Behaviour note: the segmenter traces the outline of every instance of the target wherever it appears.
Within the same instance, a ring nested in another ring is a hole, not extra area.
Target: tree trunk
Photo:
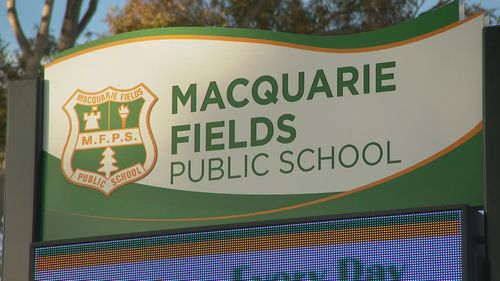
[[[98,0],[90,0],[88,7],[85,13],[80,20],[80,14],[82,6],[83,0],[67,0],[67,4],[59,39],[58,46],[58,51],[63,51],[72,47],[75,45],[77,39],[85,29],[88,24],[93,16],[97,8]]]
[[[30,42],[26,37],[19,22],[15,0],[6,0],[8,18],[21,49],[22,55],[25,61],[25,74],[27,78],[36,78],[40,71],[40,63],[46,52],[49,34],[49,28],[52,15],[52,9],[54,4],[54,0],[45,0],[42,11],[40,24],[34,42]],[[86,27],[90,20],[93,16],[97,8],[98,0],[90,0],[84,16],[80,20],[80,12],[83,0],[67,0],[67,4],[58,45],[58,51],[62,51],[69,48],[73,47],[77,39]]]
[[[67,4],[63,22],[60,35],[58,47],[60,51],[73,47],[77,36],[81,5],[82,5],[82,0],[67,0]]]
[[[16,0],[7,0],[8,18],[15,34],[25,60],[25,76],[28,78],[34,78],[38,76],[40,68],[40,62],[45,53],[49,32],[50,23],[54,1],[52,0],[45,0],[42,10],[40,25],[38,29],[36,37],[32,44],[26,37],[19,22],[16,6]]]
[[[28,78],[34,78],[38,77],[40,70],[40,59],[35,57],[36,56],[28,56],[30,57],[25,57],[25,77]]]

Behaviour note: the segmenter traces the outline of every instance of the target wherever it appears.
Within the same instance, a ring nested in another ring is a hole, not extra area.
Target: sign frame
[[[368,212],[345,214],[326,216],[304,217],[264,221],[254,222],[246,222],[234,224],[226,224],[175,229],[170,229],[163,231],[153,231],[100,236],[81,238],[83,239],[76,238],[52,241],[40,241],[31,243],[30,248],[30,281],[34,281],[35,249],[40,247],[64,246],[73,244],[103,242],[114,240],[120,240],[165,235],[188,234],[203,232],[242,229],[254,227],[276,226],[297,223],[308,223],[334,220],[364,218],[383,216],[394,216],[406,214],[414,214],[432,212],[460,210],[462,223],[460,233],[462,239],[461,244],[462,255],[463,259],[462,268],[463,281],[483,280],[480,274],[484,271],[480,262],[482,250],[479,242],[481,237],[481,215],[476,208],[473,208],[466,205],[453,205],[449,206],[442,206],[419,208],[414,208]]]
[[[500,108],[500,51],[500,26],[490,26],[483,29],[483,60],[484,74],[483,78],[484,128],[484,152],[485,180],[486,246],[487,263],[489,278],[488,280],[500,280],[500,238],[500,173],[497,171],[500,166],[500,111],[497,109]]]
[[[450,132],[453,131],[453,139],[442,127],[429,126],[434,127],[431,135],[427,130],[410,130],[409,131],[421,132],[422,138],[407,140],[406,138],[398,140],[395,144],[405,144],[398,146],[394,145],[392,151],[413,151],[405,148],[436,147],[446,146],[444,150],[431,150],[435,157],[419,158],[420,156],[410,155],[411,157],[396,157],[401,155],[394,154],[395,158],[387,157],[387,163],[403,162],[400,166],[402,170],[394,169],[394,175],[388,172],[389,168],[383,171],[387,177],[375,177],[371,180],[363,179],[363,182],[350,183],[346,181],[354,178],[355,172],[342,174],[332,172],[330,173],[323,168],[322,175],[329,175],[331,177],[322,181],[315,177],[315,171],[305,174],[312,169],[302,170],[303,173],[292,174],[286,169],[282,171],[277,168],[288,168],[288,162],[283,163],[279,156],[285,156],[290,161],[305,155],[305,158],[319,156],[320,148],[329,153],[324,155],[330,156],[330,148],[335,146],[337,152],[343,151],[361,151],[361,146],[352,145],[352,139],[363,144],[368,152],[368,141],[375,139],[390,151],[390,137],[410,136],[400,131],[388,133],[383,128],[365,135],[358,134],[356,139],[343,131],[338,130],[339,137],[330,137],[320,144],[311,147],[303,145],[312,143],[305,138],[297,139],[296,146],[285,146],[275,142],[267,149],[277,152],[269,158],[275,162],[260,162],[272,165],[271,175],[263,180],[263,177],[249,176],[247,181],[246,173],[243,178],[238,171],[235,177],[230,177],[229,169],[226,169],[227,178],[239,178],[234,180],[232,186],[239,188],[238,192],[230,190],[230,180],[224,178],[226,184],[225,190],[217,186],[220,182],[213,181],[209,183],[201,182],[198,186],[200,189],[191,188],[180,184],[174,188],[170,188],[167,176],[161,177],[157,175],[167,175],[170,167],[170,172],[175,165],[186,163],[188,160],[193,160],[193,163],[206,162],[214,158],[211,157],[215,156],[226,159],[226,156],[236,156],[233,159],[245,161],[248,149],[232,150],[224,149],[220,153],[218,151],[205,154],[205,148],[202,153],[192,153],[193,157],[188,156],[192,154],[184,154],[176,158],[173,156],[173,149],[169,150],[169,141],[172,141],[170,130],[175,124],[176,130],[180,130],[181,127],[190,126],[189,132],[183,131],[182,136],[196,132],[196,125],[186,124],[184,120],[192,120],[184,116],[176,115],[177,119],[172,119],[170,124],[163,121],[155,121],[155,138],[157,137],[157,143],[164,145],[160,150],[162,152],[155,169],[149,176],[143,179],[143,182],[132,183],[117,190],[106,198],[95,192],[92,193],[84,188],[77,187],[67,182],[53,167],[60,166],[59,131],[65,131],[65,116],[59,110],[49,117],[47,149],[44,148],[47,160],[44,164],[47,168],[45,187],[44,188],[43,217],[44,228],[42,232],[42,238],[44,240],[155,230],[155,229],[180,228],[202,224],[218,224],[218,223],[233,222],[236,223],[244,220],[270,220],[270,219],[292,217],[292,216],[327,215],[333,213],[348,213],[369,210],[396,209],[398,208],[466,203],[473,206],[483,205],[483,169],[482,169],[483,157],[482,157],[482,134],[480,132],[482,127],[482,111],[481,90],[480,91],[482,78],[480,74],[481,67],[481,29],[484,21],[479,13],[475,17],[458,22],[458,15],[453,9],[446,8],[448,12],[439,14],[439,10],[428,15],[444,20],[448,16],[451,23],[428,33],[420,34],[421,39],[438,40],[439,38],[431,38],[432,36],[447,32],[449,30],[473,20],[474,28],[473,33],[469,33],[474,40],[468,40],[474,42],[473,49],[478,51],[472,56],[467,56],[471,68],[474,68],[474,71],[452,73],[458,75],[467,75],[471,77],[469,84],[474,86],[462,92],[464,98],[473,96],[474,100],[471,103],[462,101],[460,110],[449,110],[457,115],[450,114],[444,110],[442,106],[434,106],[436,102],[443,102],[437,95],[429,97],[428,101],[433,101],[431,104],[431,113],[441,113],[446,119],[443,124],[450,124]],[[161,29],[161,30],[140,31],[107,38],[107,41],[99,41],[62,53],[45,71],[46,79],[55,79],[50,81],[49,86],[54,86],[49,89],[53,95],[49,93],[48,96],[54,97],[52,108],[60,107],[65,101],[64,94],[69,94],[76,88],[85,87],[85,91],[98,92],[110,85],[114,87],[129,87],[116,82],[124,75],[122,72],[119,77],[111,79],[113,83],[101,79],[98,85],[93,83],[99,80],[88,77],[89,81],[76,80],[71,82],[63,80],[61,84],[60,79],[69,70],[82,63],[92,65],[81,69],[82,72],[93,71],[93,64],[90,62],[98,61],[94,55],[111,57],[112,48],[124,47],[121,50],[129,50],[124,48],[142,48],[143,44],[155,44],[156,47],[164,45],[164,40],[172,39],[174,44],[191,44],[191,41],[184,40],[202,40],[200,44],[219,44],[217,35],[224,36],[225,40],[241,41],[247,37],[245,34],[249,33],[253,39],[259,39],[261,36],[262,46],[268,48],[266,44],[273,40],[272,36],[276,37],[273,44],[290,43],[295,35],[246,30],[220,30],[220,29]],[[157,95],[164,95],[157,105],[162,105],[161,111],[156,107],[152,114],[159,116],[158,112],[169,112],[169,97],[170,89],[181,88],[183,96],[187,98],[185,93],[186,89],[191,88],[186,85],[193,85],[188,83],[197,82],[197,79],[182,81],[181,87],[176,76],[158,81],[163,81],[156,85],[149,83],[157,80],[157,75],[149,81],[146,76],[139,76],[133,72],[129,80],[134,80],[131,85],[137,85],[138,79],[153,89]],[[464,121],[458,117],[466,116],[469,111],[467,109],[473,109],[474,126],[472,130],[462,131],[457,124],[467,124],[469,130],[468,119]],[[427,84],[434,87],[441,84],[450,85],[458,85],[450,82],[448,84],[442,82],[454,77],[450,75],[432,75],[436,80],[429,79]],[[363,170],[348,170],[341,167],[336,171],[356,171],[358,175],[375,175],[379,171],[364,164]],[[279,178],[287,181],[273,182],[269,186],[278,187],[272,191],[264,190],[266,185],[262,184],[266,180]],[[238,115],[238,112],[230,113],[241,118],[235,121],[247,126],[252,115]],[[256,154],[259,148],[252,148],[250,157],[263,156],[261,161],[266,161],[266,155]],[[303,188],[313,182],[321,183],[323,189]],[[377,126],[371,126],[373,128],[381,127],[396,128],[404,123],[401,122],[393,126],[384,125],[379,121]],[[395,102],[395,100],[404,94],[403,90],[400,96],[377,96],[387,99],[387,101]],[[299,118],[302,123],[299,125],[312,124],[311,119]],[[88,165],[95,165],[99,159],[105,159],[93,156],[92,161],[88,161]],[[268,117],[268,120],[276,120],[276,116],[269,117],[266,113],[256,113],[262,117]],[[419,72],[407,71],[404,77],[413,77],[412,75]],[[417,52],[412,52],[410,55],[417,53],[424,56],[430,51],[424,52],[417,49]],[[287,71],[272,70],[280,78],[281,73],[287,74]],[[171,72],[157,71],[162,78]],[[421,129],[429,127],[418,123],[415,128]],[[261,204],[255,204],[254,199],[264,198]],[[442,46],[449,46],[449,41],[441,40]],[[110,61],[107,65],[120,65],[120,62]],[[319,73],[316,67],[311,68],[311,74]],[[60,221],[69,227],[59,229]],[[128,202],[133,202],[134,208],[128,208]],[[397,104],[405,106],[413,104],[409,102]],[[376,150],[377,143],[370,148],[372,152]],[[442,65],[446,65],[453,60],[445,60]],[[214,201],[220,202],[216,208],[213,205]],[[458,2],[449,5],[458,8]],[[281,113],[290,113],[286,107]],[[337,189],[329,188],[335,185],[342,187]],[[178,202],[191,202],[185,205],[178,204]],[[228,124],[226,117],[216,117],[224,120]],[[230,125],[224,127],[226,137],[228,134],[226,130]],[[435,160],[441,160],[432,165],[428,165]],[[334,38],[326,38],[333,44]],[[250,133],[243,125],[244,133]],[[300,134],[310,136],[309,131]],[[340,183],[334,177],[345,180]],[[171,85],[163,80],[174,81]],[[192,45],[199,48],[198,41]],[[459,53],[462,54],[470,49],[467,48]],[[434,140],[439,140],[439,145],[433,143]],[[179,54],[184,54],[185,49],[180,50]],[[463,69],[458,65],[452,69]],[[390,104],[385,100],[379,104]],[[412,120],[420,120],[419,117],[410,118]],[[241,139],[249,140],[245,134]],[[299,37],[306,42],[306,36]],[[155,118],[155,120],[167,120],[164,118]],[[457,171],[467,171],[468,173],[457,173]],[[432,143],[432,147],[423,144]],[[405,163],[408,163],[409,169],[402,169],[407,167]],[[411,174],[409,173],[418,169],[420,170]],[[185,148],[192,143],[184,144]],[[155,53],[155,57],[163,53]],[[422,110],[416,114],[421,116]],[[200,125],[206,127],[207,122]],[[146,38],[147,43],[140,38]],[[392,49],[386,52],[392,54]],[[169,56],[164,56],[168,62]],[[472,91],[475,95],[468,95]],[[332,132],[336,132],[332,125]],[[419,162],[415,160],[427,159]],[[260,195],[269,195],[269,198]],[[317,134],[319,130],[312,131]],[[424,152],[431,154],[430,150]],[[296,166],[295,171],[300,172]],[[290,40],[285,40],[288,35]],[[91,140],[96,141],[96,136]],[[457,36],[463,39],[465,36]],[[229,43],[223,43],[225,47]],[[366,63],[366,60],[358,63]],[[336,67],[336,64],[328,64]],[[172,107],[172,115],[175,107]],[[399,198],[399,201],[391,198]],[[252,73],[258,75],[263,73]],[[405,96],[416,96],[408,94]],[[187,106],[185,112],[189,111]],[[281,166],[275,164],[286,164]],[[254,186],[259,188],[248,188]],[[386,33],[392,30],[385,30]],[[147,58],[152,59],[148,54]],[[278,174],[280,177],[273,177]],[[292,152],[285,151],[284,148]],[[224,70],[223,75],[227,74]],[[266,108],[262,107],[263,112]],[[99,137],[97,142],[100,144]],[[209,122],[217,124],[218,122]],[[457,133],[460,129],[460,135]],[[229,163],[229,160],[223,163]],[[242,167],[242,161],[239,164]],[[95,219],[91,222],[89,219]],[[206,115],[209,113],[203,112]]]
[[[2,276],[6,280],[28,280],[26,274],[32,275],[32,266],[25,263],[31,257],[33,245],[58,243],[80,243],[82,239],[71,239],[52,242],[34,242],[40,240],[41,212],[40,205],[42,201],[40,186],[42,177],[41,172],[42,159],[43,121],[45,114],[43,108],[45,90],[50,82],[38,78],[12,82],[9,86],[8,141],[6,150],[8,155],[5,185],[6,203],[5,207],[6,237]],[[494,108],[500,106],[500,95],[495,96],[493,92],[500,92],[500,69],[494,66],[500,65],[500,53],[494,51],[500,49],[500,26],[484,28],[483,38],[484,46],[483,58],[484,62],[484,132],[485,194],[487,230],[486,240],[488,271],[488,280],[500,280],[500,240],[495,241],[495,237],[500,237],[500,208],[497,204],[500,200],[500,177],[493,168],[500,165],[500,155],[494,145],[500,143],[500,133],[494,130],[500,126],[500,112],[495,112]],[[301,217],[274,221],[252,222],[173,229],[166,232],[172,234],[198,231],[217,230],[224,228],[260,226],[272,223],[289,223],[313,219],[319,220],[333,217],[318,216],[320,217]],[[101,239],[124,238],[139,235],[159,233],[165,234],[165,231],[144,232],[90,237],[83,240],[94,241]],[[472,269],[481,272],[481,264],[476,262],[482,250],[478,248],[478,252],[470,253],[464,255]],[[335,215],[334,218],[351,218],[364,215],[383,214],[398,214],[388,211]],[[463,240],[464,248],[470,244],[476,244],[482,235],[471,225],[467,233],[478,233],[474,238]],[[31,243],[30,252],[20,251],[15,255],[11,249],[24,248]],[[475,219],[476,214],[468,210],[468,214],[464,219],[464,223]],[[473,274],[464,266],[464,276]],[[14,204],[8,204],[6,201],[21,198]],[[8,239],[20,234],[24,233],[16,240]],[[432,209],[449,209],[448,205]],[[416,210],[427,210],[431,209],[426,207]]]
[[[45,81],[38,78],[10,82],[8,86],[9,97],[8,102],[6,157],[6,169],[4,187],[4,249],[2,257],[2,280],[28,280],[30,251],[29,244],[40,239],[40,227],[41,177],[43,126],[43,100]]]

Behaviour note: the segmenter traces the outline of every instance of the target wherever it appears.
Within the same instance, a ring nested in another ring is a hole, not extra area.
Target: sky
[[[26,36],[33,37],[35,33],[34,29],[40,20],[40,15],[44,0],[17,0],[17,6],[18,14]],[[100,0],[95,14],[84,33],[89,31],[94,33],[101,34],[107,33],[108,30],[105,21],[105,17],[109,9],[113,6],[123,6],[128,0]],[[0,37],[9,44],[9,49],[13,50],[18,48],[13,32],[6,16],[7,12],[4,0],[0,0]],[[62,22],[66,0],[55,0],[55,4],[51,24],[51,31],[55,34],[59,33]],[[496,8],[500,10],[500,0],[472,0],[469,2],[479,2],[486,8]],[[430,7],[438,0],[427,0],[426,4],[423,9]],[[82,35],[77,42],[79,44],[84,43],[87,39]],[[88,4],[88,0],[85,0],[83,6],[85,9]]]

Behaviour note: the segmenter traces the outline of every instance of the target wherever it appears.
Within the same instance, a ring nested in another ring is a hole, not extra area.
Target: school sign
[[[457,2],[442,9],[394,27],[355,35],[327,37],[297,35],[251,30],[234,30],[203,28],[178,28],[141,31],[119,35],[63,53],[45,67],[44,77],[46,81],[45,106],[43,177],[41,210],[42,240],[50,240],[173,228],[402,208],[456,204],[483,205],[482,110],[482,14],[459,21]]]

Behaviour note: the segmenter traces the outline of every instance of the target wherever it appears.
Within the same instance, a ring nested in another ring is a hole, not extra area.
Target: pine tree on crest
[[[104,173],[106,178],[109,178],[112,172],[117,171],[119,168],[113,164],[117,164],[117,160],[114,158],[115,152],[110,148],[112,147],[107,147],[102,154],[102,159],[99,163],[101,164],[101,166],[98,170],[98,172],[100,172]]]

